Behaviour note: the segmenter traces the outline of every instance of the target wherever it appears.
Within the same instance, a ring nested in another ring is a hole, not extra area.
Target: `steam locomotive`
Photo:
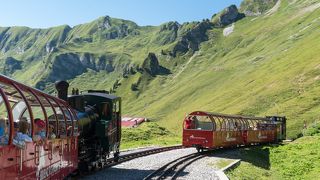
[[[89,90],[88,93],[82,94],[74,94],[71,96],[67,97],[67,101],[72,108],[76,110],[78,118],[78,127],[80,132],[78,139],[78,146],[79,170],[88,171],[88,167],[102,167],[105,161],[110,154],[110,152],[113,152],[114,160],[118,162],[121,136],[121,98],[113,95],[108,94],[104,91]],[[57,88],[61,94],[66,94],[61,92],[60,88]],[[57,84],[57,87],[61,86],[61,84]],[[65,96],[60,96],[61,98],[65,98]],[[64,87],[66,82],[63,81]]]

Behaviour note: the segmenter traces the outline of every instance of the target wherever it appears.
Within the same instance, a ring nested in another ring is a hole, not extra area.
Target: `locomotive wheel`
[[[118,151],[114,153],[114,161],[117,162],[119,161],[119,155],[120,153]]]
[[[97,167],[97,165],[95,163],[91,166],[90,171],[95,171]]]
[[[86,172],[90,172],[89,171],[88,163],[86,162],[80,162],[78,166],[80,174],[81,173]]]
[[[101,168],[103,167],[103,163],[102,162],[98,162],[98,167]]]

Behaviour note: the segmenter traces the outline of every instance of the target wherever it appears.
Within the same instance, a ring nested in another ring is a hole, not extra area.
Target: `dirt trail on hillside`
[[[273,14],[277,11],[278,11],[279,7],[280,9],[281,4],[281,0],[277,0],[279,1],[274,5],[274,7],[270,9],[270,10],[266,12],[265,16],[269,16]]]
[[[194,58],[200,54],[200,51],[196,51],[190,58],[186,64],[184,64],[180,71],[176,74],[177,75],[173,77],[173,79],[177,78],[188,66]]]
[[[304,8],[298,12],[295,16],[294,16],[289,20],[292,20],[296,18],[300,17],[306,14],[306,13],[310,13],[318,9],[319,7],[320,9],[320,3],[315,3],[317,4],[313,4]]]
[[[320,3],[316,3],[318,4],[314,4],[305,8],[299,12],[302,14],[310,12],[312,12],[317,9],[320,8]]]

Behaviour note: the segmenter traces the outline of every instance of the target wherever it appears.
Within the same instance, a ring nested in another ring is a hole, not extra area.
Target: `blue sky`
[[[83,23],[89,22],[99,17],[107,15],[118,18],[135,21],[138,25],[159,25],[162,23],[175,20],[181,23],[189,21],[194,21],[201,20],[205,18],[210,18],[215,13],[232,4],[239,6],[242,0],[0,0],[0,26],[25,26],[37,28],[43,28],[66,24],[72,26]]]

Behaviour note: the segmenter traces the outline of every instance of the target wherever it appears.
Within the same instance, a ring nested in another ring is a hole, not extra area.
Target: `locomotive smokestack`
[[[56,89],[58,93],[58,96],[59,98],[64,100],[67,101],[68,91],[69,83],[65,81],[57,81],[55,84]]]

